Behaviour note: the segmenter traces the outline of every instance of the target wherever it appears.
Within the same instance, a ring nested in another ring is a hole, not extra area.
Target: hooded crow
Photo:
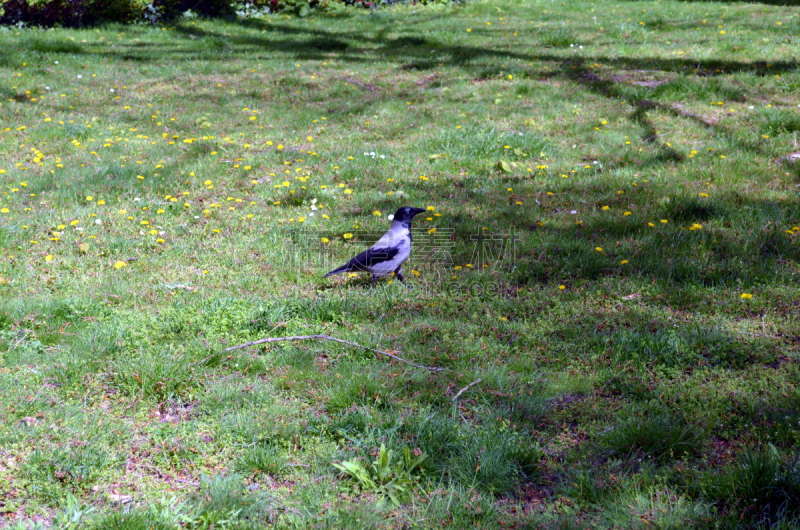
[[[371,285],[374,285],[376,278],[394,272],[399,280],[410,289],[401,272],[401,264],[409,257],[411,249],[411,237],[410,228],[412,219],[418,214],[426,211],[424,209],[405,206],[398,209],[394,216],[389,230],[370,248],[351,259],[348,263],[329,272],[325,277],[336,274],[354,271],[372,273]]]

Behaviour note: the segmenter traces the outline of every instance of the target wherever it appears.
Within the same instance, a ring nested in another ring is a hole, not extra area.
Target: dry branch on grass
[[[472,382],[463,388],[452,398],[452,402],[455,403],[461,395],[463,393],[468,390],[475,385],[481,383],[482,379],[480,378]]]
[[[411,365],[420,368],[432,371],[444,371],[444,368],[430,367],[420,365],[404,359],[396,355],[383,351],[364,346],[354,342],[322,334],[314,335],[295,336],[266,338],[227,348],[225,352],[266,343],[299,340],[312,340],[316,339],[323,340],[328,340],[349,345],[368,350],[377,355],[387,356],[403,363]]]
[[[345,82],[351,84],[356,85],[369,91],[375,93],[378,87],[350,78],[343,77],[339,77],[335,79],[337,79]]]

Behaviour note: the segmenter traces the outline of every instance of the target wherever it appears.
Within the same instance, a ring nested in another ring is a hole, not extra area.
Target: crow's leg
[[[409,290],[413,290],[413,288],[405,282],[404,278],[401,272],[401,267],[398,267],[394,272],[399,281],[405,285]]]
[[[371,279],[371,283],[370,288],[374,288],[374,286],[377,276],[373,274]]]

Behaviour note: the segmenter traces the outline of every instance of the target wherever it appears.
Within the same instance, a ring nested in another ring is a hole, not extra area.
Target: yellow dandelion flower
[[[323,244],[327,244],[331,241],[328,238],[324,237],[320,239]]]
[[[116,261],[113,266],[116,269],[120,269],[127,266],[127,263],[123,261]]]
[[[625,216],[630,216],[631,214],[631,212],[629,211],[627,211],[622,214]]]
[[[347,240],[352,238],[353,236],[353,234],[351,233],[345,233],[343,236],[343,238]]]
[[[48,262],[52,261],[53,257],[52,255],[48,255],[44,258],[46,262]]]
[[[623,260],[620,262],[621,264],[622,265],[626,264],[630,261],[628,260]]]
[[[741,295],[741,299],[745,299],[745,300],[754,298],[753,297],[753,295],[748,293],[742,293]]]
[[[610,208],[610,207],[606,205],[602,207],[603,212],[604,211],[608,211]]]
[[[603,252],[603,248],[598,246],[594,249],[598,252]]]
[[[564,285],[560,285],[558,286],[559,290],[565,290],[566,288],[566,286]]]
[[[93,200],[93,196],[89,195],[85,197],[87,201],[91,201]]]

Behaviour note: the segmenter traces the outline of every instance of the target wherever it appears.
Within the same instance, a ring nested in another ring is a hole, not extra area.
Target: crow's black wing
[[[394,259],[400,251],[400,247],[386,247],[384,248],[369,248],[352,259],[346,264],[332,271],[325,275],[326,277],[335,274],[353,271],[370,272],[371,268],[381,263]]]

